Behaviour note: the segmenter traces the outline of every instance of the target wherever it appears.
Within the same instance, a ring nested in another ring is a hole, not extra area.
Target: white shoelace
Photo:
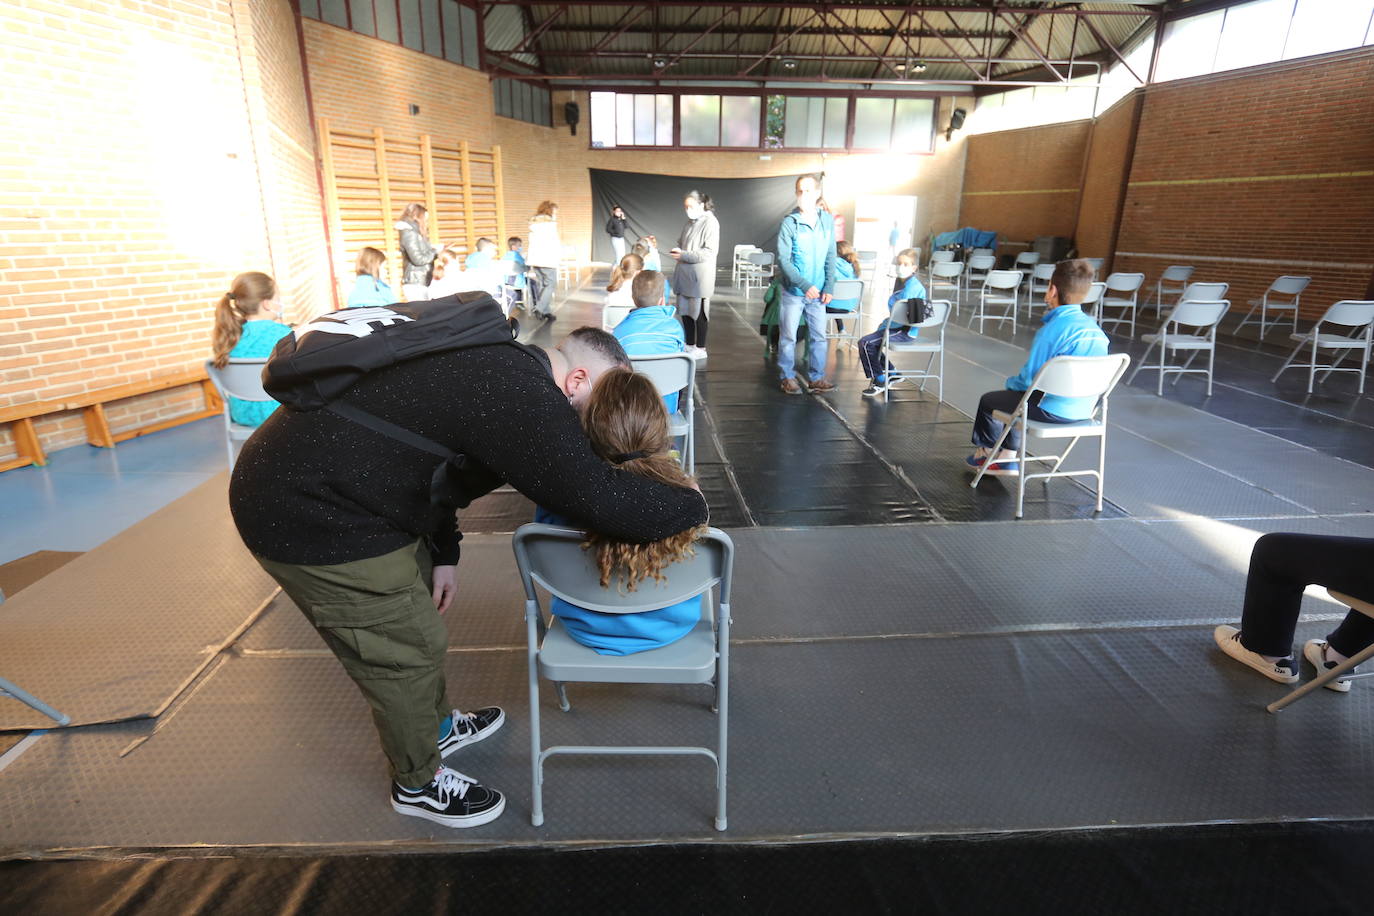
[[[477,784],[476,780],[446,767],[442,767],[436,772],[435,781],[439,801],[445,805],[455,794],[458,799],[464,799],[469,786]]]
[[[467,733],[476,733],[479,729],[476,713],[465,713],[454,709],[452,717],[452,722],[456,731],[460,721],[466,724],[467,728]]]

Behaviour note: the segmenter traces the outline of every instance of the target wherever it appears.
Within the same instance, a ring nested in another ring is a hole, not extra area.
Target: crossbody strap
[[[337,401],[326,405],[324,409],[411,447],[439,457],[443,459],[433,472],[430,491],[431,503],[435,505],[453,505],[461,502],[456,483],[449,472],[462,469],[466,463],[466,457],[428,438],[347,403]]]

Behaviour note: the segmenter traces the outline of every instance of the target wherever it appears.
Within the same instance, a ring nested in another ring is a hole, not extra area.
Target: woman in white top
[[[551,309],[552,299],[557,280],[557,272],[561,257],[561,249],[557,226],[557,204],[546,199],[539,206],[529,225],[529,239],[525,257],[526,265],[534,272],[537,291],[532,301],[531,309],[535,317],[553,320]]]

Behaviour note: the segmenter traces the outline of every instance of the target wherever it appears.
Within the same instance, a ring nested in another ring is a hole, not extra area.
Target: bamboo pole
[[[461,175],[463,187],[463,202],[464,224],[468,252],[475,250],[476,244],[476,239],[472,207],[471,167],[469,153],[469,143],[464,139],[460,146],[460,155]]]
[[[492,150],[493,172],[494,178],[497,233],[498,237],[497,241],[498,251],[504,251],[506,234],[504,211],[504,204],[501,149],[499,145],[493,145]]]
[[[389,240],[393,218],[388,168],[386,158],[386,146],[383,129],[378,127],[373,130],[374,147],[381,206],[381,239]],[[397,275],[397,265],[403,261],[403,256],[399,258],[388,258],[389,270],[393,289],[399,289],[400,285]]]
[[[425,200],[425,205],[430,215],[427,225],[431,242],[436,248],[441,247],[438,232],[438,216],[432,155],[432,147],[430,134],[421,135],[420,142]]]
[[[329,224],[328,229],[333,241],[332,247],[335,252],[344,252],[342,224],[339,207],[338,192],[333,153],[333,146],[328,118],[321,117],[317,121],[317,140],[321,155],[321,170],[324,177],[326,213]],[[342,292],[342,298],[346,298],[347,292],[336,290],[336,297]]]

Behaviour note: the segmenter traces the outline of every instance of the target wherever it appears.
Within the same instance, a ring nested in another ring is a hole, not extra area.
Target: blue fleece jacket
[[[388,305],[398,301],[388,284],[369,274],[361,274],[356,277],[355,284],[348,297],[347,302],[347,307]]]
[[[897,279],[894,284],[894,290],[888,300],[889,314],[898,302],[914,298],[924,299],[928,298],[926,289],[914,272],[910,277],[905,280]],[[893,324],[889,316],[876,329],[880,331],[889,326],[896,327],[909,327],[908,333],[910,337],[916,337],[919,333],[918,329],[909,326]]]
[[[683,352],[685,348],[685,336],[674,306],[663,305],[635,308],[614,328],[612,333],[631,357]],[[677,411],[678,393],[664,396],[665,406],[670,414]]]
[[[789,295],[803,296],[808,288],[813,286],[823,293],[832,292],[836,275],[835,236],[833,218],[828,212],[818,210],[810,224],[803,220],[799,209],[795,209],[782,220],[777,240],[777,264],[784,276],[783,287]]]
[[[1006,386],[1009,390],[1026,391],[1045,362],[1057,356],[1100,356],[1108,354],[1108,338],[1095,321],[1083,312],[1079,304],[1063,304],[1045,313],[1042,319],[1043,324],[1034,337],[1028,359],[1018,374],[1007,379]],[[1070,398],[1045,394],[1040,401],[1041,409],[1059,418],[1070,421],[1086,419],[1090,417],[1097,398]]]
[[[229,358],[261,359],[271,355],[278,340],[293,332],[289,326],[272,320],[254,319],[244,323],[239,340],[229,353]],[[276,401],[246,401],[230,397],[229,402],[231,419],[235,423],[247,426],[259,426],[279,407]]]
[[[509,277],[514,276],[514,282],[509,285],[516,289],[522,289],[526,288],[525,272],[526,268],[525,261],[522,254],[513,250],[507,250],[501,259],[512,263],[504,268],[505,274]]]
[[[849,280],[856,279],[854,268],[847,260],[837,257],[835,262],[836,280]],[[844,300],[833,300],[827,305],[828,309],[851,312],[858,310],[859,303],[857,299],[848,299]]]

